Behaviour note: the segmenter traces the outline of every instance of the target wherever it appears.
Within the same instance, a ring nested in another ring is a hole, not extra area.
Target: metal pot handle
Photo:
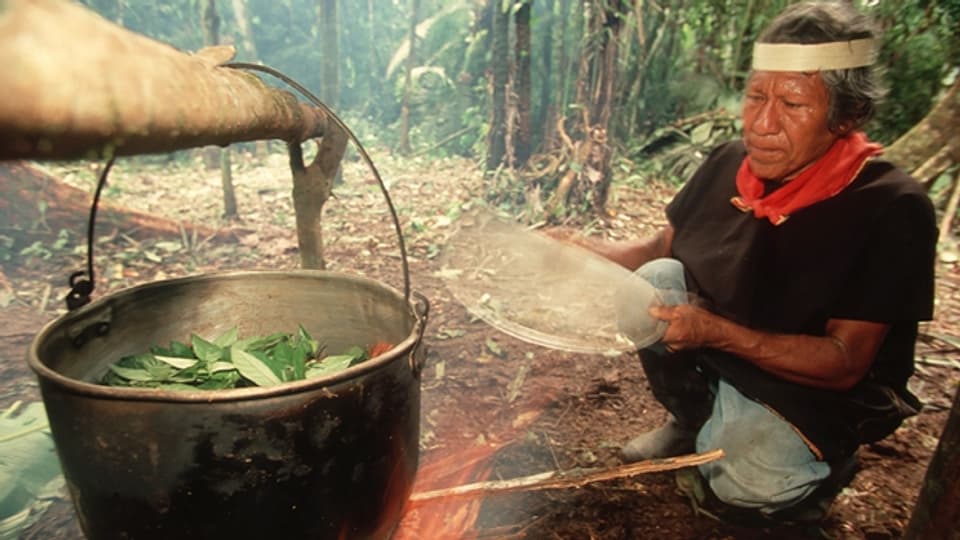
[[[323,110],[353,142],[377,181],[389,210],[397,236],[402,265],[405,302],[409,304],[411,295],[409,267],[406,248],[401,225],[394,205],[385,184],[371,158],[357,137],[329,107],[296,81],[275,69],[263,65],[246,63],[226,63],[224,67],[264,72],[281,80],[301,93],[312,103]],[[72,311],[90,302],[95,285],[93,262],[94,232],[96,213],[101,192],[115,159],[112,151],[108,148],[110,156],[100,174],[89,216],[87,235],[87,272],[81,271],[72,273],[69,278],[71,289],[66,298],[68,310]],[[426,298],[419,295],[425,304]]]
[[[425,332],[430,306],[429,301],[426,296],[414,290],[413,295],[415,300],[413,306],[418,325],[417,338],[413,347],[409,355],[409,362],[412,373],[418,378],[426,362],[426,352],[423,339]]]
[[[109,157],[100,173],[88,218],[86,263],[87,267],[86,271],[73,272],[69,277],[69,284],[71,289],[65,298],[69,312],[90,302],[90,298],[95,286],[95,272],[93,262],[94,255],[93,253],[94,245],[96,214],[100,197],[108,175],[116,157],[111,148],[106,148]]]
[[[410,279],[406,248],[401,225],[390,195],[374,163],[357,137],[332,110],[304,87],[291,78],[279,71],[270,67],[258,64],[238,62],[222,64],[225,67],[263,72],[275,77],[294,88],[306,97],[311,103],[320,108],[343,130],[354,144],[377,181],[389,210],[396,232],[401,256],[404,284],[404,298],[406,302],[410,303]]]

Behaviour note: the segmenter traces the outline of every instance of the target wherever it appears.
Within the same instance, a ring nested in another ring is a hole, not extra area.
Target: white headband
[[[808,44],[784,43],[755,43],[752,68],[759,71],[784,71],[807,72],[844,69],[868,66],[875,62],[877,54],[875,39],[868,38],[849,41]]]

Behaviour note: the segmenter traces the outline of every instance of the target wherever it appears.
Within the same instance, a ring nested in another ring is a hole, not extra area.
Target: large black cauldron
[[[90,539],[277,539],[386,538],[393,532],[411,487],[418,461],[420,344],[426,319],[426,300],[411,300],[382,284],[363,278],[320,271],[217,273],[151,283],[110,295],[51,322],[35,339],[27,360],[37,376],[63,470],[83,530]],[[381,340],[398,344],[390,351],[332,376],[267,388],[185,392],[106,387],[94,384],[114,360],[175,339],[185,341],[192,332],[209,337],[237,325],[242,336],[294,331],[300,323],[332,352]]]

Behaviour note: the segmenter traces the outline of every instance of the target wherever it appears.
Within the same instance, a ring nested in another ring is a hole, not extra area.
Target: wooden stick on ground
[[[915,361],[924,364],[948,367],[951,367],[955,369],[960,369],[960,362],[951,357],[943,356],[927,355],[923,354],[915,358]]]
[[[573,475],[553,471],[506,480],[480,482],[436,490],[414,493],[409,497],[409,506],[413,508],[437,499],[464,498],[475,498],[493,494],[500,494],[523,491],[578,488],[593,483],[642,474],[667,471],[709,463],[723,457],[724,453],[721,448],[703,453],[686,455],[670,458],[644,461],[603,470],[589,469]]]

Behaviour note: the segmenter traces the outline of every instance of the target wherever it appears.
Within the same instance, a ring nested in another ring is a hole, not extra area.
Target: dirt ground
[[[631,437],[662,422],[666,415],[651,395],[638,361],[630,355],[612,357],[559,352],[515,340],[472,318],[449,294],[438,277],[436,255],[451,227],[457,207],[482,196],[484,183],[474,164],[463,160],[401,160],[373,154],[402,219],[413,288],[428,297],[432,308],[425,338],[428,354],[422,382],[421,471],[433,472],[452,455],[458,483],[519,477],[546,471],[619,466],[618,448]],[[958,267],[945,263],[939,264],[937,320],[924,324],[917,354],[922,360],[911,386],[927,406],[888,439],[859,450],[860,472],[836,500],[821,528],[747,527],[723,523],[697,512],[677,486],[675,472],[654,473],[589,484],[577,489],[542,490],[425,505],[397,531],[398,538],[667,539],[740,538],[852,538],[877,540],[902,537],[960,378],[957,349],[934,335],[957,336],[960,304]],[[218,243],[190,237],[133,240],[128,231],[98,230],[96,298],[134,284],[175,276],[241,268],[296,268],[296,237],[285,156],[277,155],[261,160],[238,156],[234,176],[242,218],[226,224],[220,217],[219,173],[204,170],[197,159],[120,161],[105,193],[106,200],[175,219],[237,230],[237,243]],[[39,398],[35,380],[24,360],[25,350],[43,324],[63,313],[67,275],[83,267],[82,251],[71,246],[16,256],[2,264],[0,293],[0,405]],[[403,280],[397,239],[375,180],[359,161],[346,164],[343,182],[325,212],[326,257],[331,270],[367,275],[400,289]],[[617,239],[648,233],[663,222],[661,209],[675,188],[653,183],[641,186],[616,185],[610,204],[615,218],[592,226],[591,233]],[[40,540],[82,538],[68,498],[57,500],[23,538]],[[88,164],[42,165],[43,169],[92,193],[94,173]],[[59,230],[46,223],[50,247]],[[443,484],[433,479],[417,478],[423,486]],[[83,231],[71,231],[71,240],[77,244]],[[480,455],[476,461],[455,458]]]

